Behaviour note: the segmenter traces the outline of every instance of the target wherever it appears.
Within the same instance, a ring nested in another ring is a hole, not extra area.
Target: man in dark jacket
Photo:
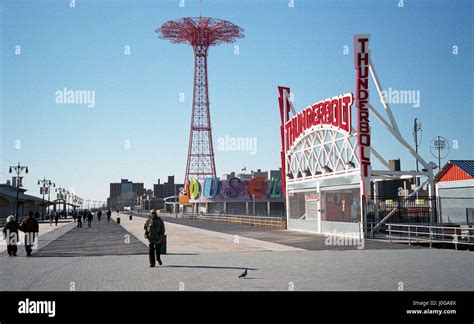
[[[39,226],[38,222],[34,217],[34,215],[32,211],[29,212],[29,217],[23,220],[19,227],[19,229],[25,233],[25,246],[26,252],[28,257],[31,256],[32,251],[32,247],[30,247],[34,244],[36,236],[39,231]]]
[[[59,217],[59,213],[56,213],[54,218],[55,224],[56,227],[58,224]]]
[[[89,210],[87,214],[88,227],[91,227],[93,216],[91,211]]]
[[[77,217],[77,226],[78,228],[82,228],[82,227],[83,211],[80,211]]]
[[[149,218],[146,222],[144,227],[145,233],[145,237],[149,243],[149,255],[150,267],[155,267],[155,252],[156,254],[156,260],[158,260],[159,265],[163,265],[160,257],[161,241],[165,232],[165,226],[163,220],[157,216],[156,210],[152,210]]]
[[[19,228],[19,226],[13,215],[10,215],[7,219],[5,225],[3,229],[4,236],[7,243],[7,251],[9,256],[17,256],[17,243],[19,239],[18,226]]]
[[[112,210],[108,209],[107,214],[107,221],[110,221],[111,215],[111,211]]]
[[[99,223],[101,220],[102,213],[100,209],[97,213],[97,216]]]

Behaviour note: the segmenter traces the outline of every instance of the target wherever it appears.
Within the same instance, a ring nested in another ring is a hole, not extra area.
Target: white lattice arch
[[[286,156],[289,167],[288,174],[291,175],[289,180],[297,178],[309,178],[318,177],[323,175],[338,174],[345,173],[359,169],[359,160],[356,140],[356,136],[331,125],[317,125],[309,129],[294,142]]]

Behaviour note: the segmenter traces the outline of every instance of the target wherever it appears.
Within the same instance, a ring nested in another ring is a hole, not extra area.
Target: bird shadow
[[[215,269],[222,269],[241,270],[246,270],[244,269],[251,270],[258,270],[257,268],[253,268],[237,267],[216,266],[194,265],[196,266],[180,265],[167,265],[162,267],[179,268],[196,268]]]

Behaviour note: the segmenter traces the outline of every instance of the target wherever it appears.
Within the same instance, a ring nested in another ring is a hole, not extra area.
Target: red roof
[[[466,180],[474,180],[474,175],[472,171],[472,165],[474,165],[474,161],[470,160],[452,160],[447,163],[435,177],[435,181],[438,182],[459,181]]]

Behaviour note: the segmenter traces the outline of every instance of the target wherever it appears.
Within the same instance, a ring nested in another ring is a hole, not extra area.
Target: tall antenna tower
[[[210,114],[208,86],[207,57],[209,47],[218,45],[222,43],[234,43],[236,39],[244,37],[244,30],[228,21],[214,18],[201,17],[189,17],[166,22],[159,28],[155,30],[161,39],[167,39],[174,43],[183,43],[192,46],[194,50],[194,84],[192,112],[189,143],[185,177],[184,182],[188,183],[192,178],[199,179],[216,176]]]

